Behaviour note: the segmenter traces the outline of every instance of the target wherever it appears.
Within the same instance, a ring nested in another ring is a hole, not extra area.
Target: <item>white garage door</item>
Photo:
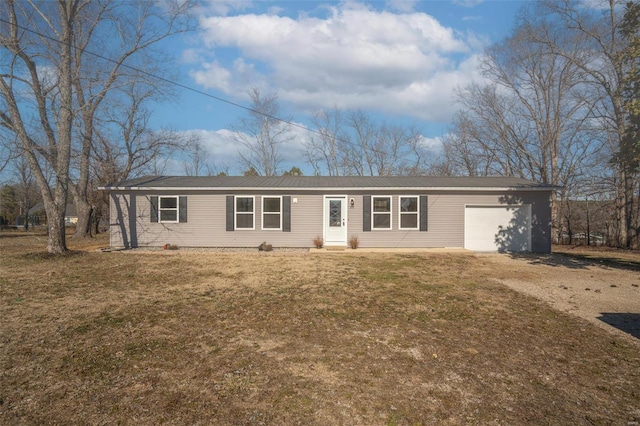
[[[465,206],[464,245],[466,249],[477,251],[524,252],[531,251],[531,205],[502,206]]]

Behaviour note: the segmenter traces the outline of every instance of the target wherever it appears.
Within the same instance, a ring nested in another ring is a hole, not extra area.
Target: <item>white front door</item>
[[[346,246],[347,242],[347,196],[325,196],[324,209],[324,244],[330,246]]]

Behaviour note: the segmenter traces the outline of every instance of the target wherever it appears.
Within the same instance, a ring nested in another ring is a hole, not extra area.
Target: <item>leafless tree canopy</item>
[[[568,208],[570,198],[593,196],[597,188],[601,197],[614,197],[617,201],[613,243],[627,248],[638,243],[637,171],[630,167],[626,156],[618,154],[625,150],[624,137],[630,111],[625,110],[621,83],[630,72],[624,58],[629,57],[628,46],[620,37],[621,9],[613,0],[608,2],[604,10],[585,8],[583,2],[570,0],[550,0],[525,6],[511,35],[503,41],[487,49],[482,69],[489,83],[482,85],[475,84],[459,89],[457,98],[461,109],[453,121],[438,168],[441,172],[453,174],[518,176],[560,186],[559,199],[553,201],[554,225],[559,236],[566,231],[563,227],[563,208]],[[608,182],[609,186],[593,185],[593,181]]]
[[[282,149],[284,144],[292,140],[290,120],[284,120],[279,117],[280,107],[277,94],[269,94],[263,95],[258,88],[252,88],[249,92],[251,106],[248,115],[240,120],[234,127],[234,136],[239,148],[240,165],[247,170],[254,169],[257,174],[265,176],[275,176],[279,174],[283,159]]]
[[[158,94],[158,82],[148,77],[150,73],[162,75],[163,56],[156,48],[158,42],[189,28],[187,14],[189,3],[180,1],[154,2],[124,2],[73,0],[18,2],[8,0],[0,5],[0,15],[8,21],[1,24],[0,39],[2,74],[0,81],[1,104],[0,125],[15,136],[40,189],[45,206],[49,228],[48,251],[56,253],[67,251],[64,233],[64,214],[67,196],[70,191],[78,207],[79,221],[77,234],[81,236],[88,230],[87,221],[91,211],[90,198],[91,179],[97,150],[105,150],[110,126],[117,123],[133,132],[128,140],[132,143],[138,142],[145,113],[141,105],[153,93]],[[139,149],[130,147],[124,149],[134,155]],[[119,147],[111,147],[105,151],[113,153]],[[45,172],[51,170],[52,178],[48,179]]]
[[[305,154],[308,162],[313,166],[315,173],[333,176],[349,175],[364,176],[412,175],[424,174],[428,155],[428,150],[424,143],[421,133],[415,126],[405,126],[379,124],[372,117],[359,110],[342,110],[335,107],[328,111],[318,111],[313,118],[314,131],[307,146]]]

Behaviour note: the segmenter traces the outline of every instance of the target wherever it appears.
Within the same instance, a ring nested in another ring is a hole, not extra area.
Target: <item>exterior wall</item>
[[[288,192],[272,191],[254,192],[238,191],[234,192],[208,191],[161,192],[121,191],[111,193],[110,225],[111,245],[117,247],[160,246],[167,244],[196,247],[256,247],[264,241],[276,247],[313,247],[313,237],[323,234],[323,209],[324,195],[343,195],[354,199],[354,207],[348,207],[347,238],[357,235],[361,247],[406,247],[411,248],[464,247],[464,217],[466,205],[489,205],[530,204],[532,224],[532,251],[537,252],[549,252],[551,248],[549,193],[544,191],[532,192],[484,192],[474,191],[464,192],[424,191],[370,191],[336,190],[326,192],[306,191]],[[292,196],[291,213],[291,232],[261,229],[261,195],[288,195]],[[426,232],[415,230],[398,230],[399,195],[428,195],[428,228]],[[188,219],[186,223],[153,223],[150,219],[150,197],[156,195],[182,195],[188,197]],[[255,196],[255,230],[226,231],[226,195]],[[392,196],[392,229],[363,232],[363,199],[365,195]]]
[[[349,210],[348,236],[357,235],[360,242],[360,247],[383,247],[436,248],[441,247],[462,248],[464,244],[464,217],[466,205],[494,205],[531,204],[532,238],[532,251],[546,253],[551,251],[551,213],[549,205],[549,192],[511,192],[506,196],[504,192],[480,193],[476,191],[448,193],[428,191],[418,193],[389,191],[373,194],[367,191],[366,195],[383,195],[392,196],[392,230],[373,230],[369,232],[362,232],[362,198],[365,193],[349,195],[355,199],[355,207]],[[400,195],[428,195],[428,232],[412,230],[399,230],[398,204]]]
[[[256,247],[265,241],[277,247],[312,247],[314,237],[323,233],[322,223],[323,197],[316,194],[286,194],[275,192],[238,192],[232,193],[186,191],[182,192],[156,192],[142,193],[138,191],[113,193],[110,198],[110,220],[111,246],[116,247],[159,246],[170,244],[187,247]],[[298,201],[291,204],[291,233],[280,230],[262,230],[262,204],[261,195],[290,195]],[[238,195],[255,196],[255,230],[226,231],[226,195]],[[150,217],[151,205],[150,200],[153,195],[180,195],[187,196],[188,216],[186,223],[169,223],[151,222]],[[136,212],[131,216],[130,211]]]

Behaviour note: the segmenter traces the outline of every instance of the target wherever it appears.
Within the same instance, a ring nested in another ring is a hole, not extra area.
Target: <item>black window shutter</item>
[[[428,231],[428,197],[426,196],[420,196],[420,207],[419,205],[420,213],[420,231]]]
[[[158,222],[158,196],[151,196],[150,199],[151,205],[150,214],[150,218],[151,222]]]
[[[234,231],[234,206],[235,200],[234,196],[230,195],[226,197],[226,231]]]
[[[187,197],[185,196],[180,196],[179,199],[179,222],[187,222]]]
[[[291,232],[291,196],[282,196],[282,215],[283,213],[282,222],[282,227],[283,232]]]
[[[367,195],[363,196],[363,231],[371,231],[371,197],[370,195]]]

